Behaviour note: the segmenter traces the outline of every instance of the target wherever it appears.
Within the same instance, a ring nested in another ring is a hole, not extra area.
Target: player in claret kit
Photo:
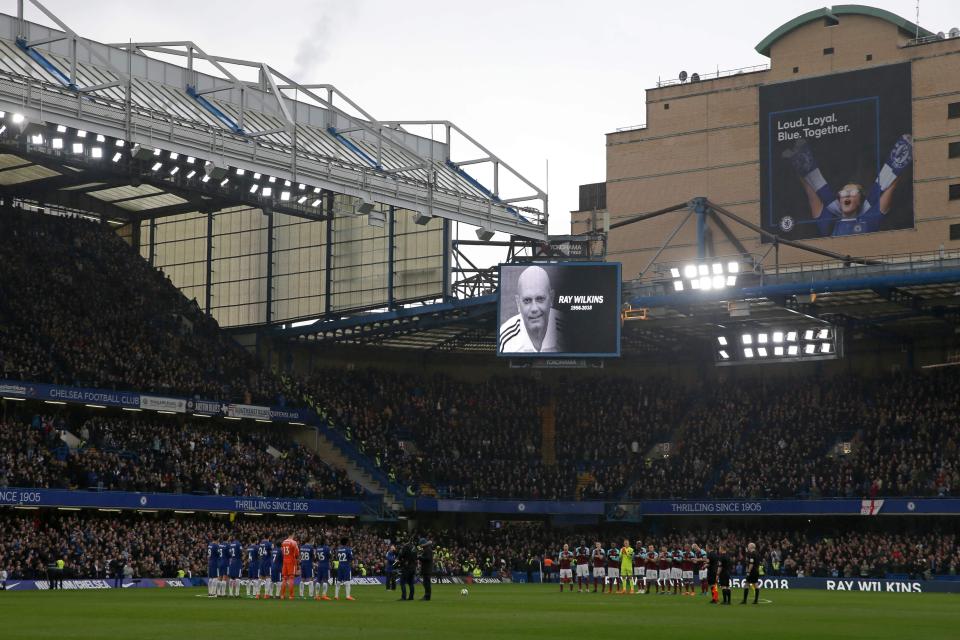
[[[620,549],[613,544],[607,553],[607,580],[609,587],[609,594],[615,593],[615,584],[618,589],[620,582],[620,570],[621,554]]]
[[[572,578],[572,564],[574,560],[574,555],[569,549],[569,544],[564,544],[562,549],[558,554],[558,562],[560,582],[560,591],[562,594],[565,585],[569,584],[571,593],[573,589]]]
[[[294,599],[294,584],[298,569],[298,564],[300,560],[300,551],[299,546],[292,534],[281,543],[282,555],[282,565],[280,599],[282,600],[287,593],[289,601]]]
[[[655,593],[659,592],[658,583],[658,570],[657,572],[658,557],[653,545],[648,545],[647,549],[644,555],[645,575],[645,589],[647,593]]]
[[[313,562],[314,556],[314,546],[308,542],[300,546],[299,556],[300,564],[300,581],[299,592],[301,598],[307,597],[311,598],[315,597],[315,588]],[[304,596],[305,588],[305,584],[308,588],[308,595]]]
[[[679,546],[672,551],[671,573],[670,575],[673,586],[673,594],[676,595],[680,593],[682,584],[682,565],[683,553]]]
[[[636,553],[634,563],[634,575],[633,580],[637,595],[645,593],[646,589],[645,578],[645,551],[641,540],[636,540]]]
[[[685,544],[681,556],[681,564],[683,588],[683,595],[695,596],[694,583],[694,573],[695,555],[692,550],[690,544]]]
[[[701,595],[707,594],[708,590],[708,571],[707,567],[708,561],[706,550],[694,544],[692,548],[696,558],[696,566],[698,569],[698,574],[701,590]]]
[[[329,587],[331,552],[330,548],[326,543],[326,539],[322,536],[319,543],[314,550],[314,557],[316,561],[315,579],[321,586],[321,592],[315,596],[315,600],[322,600],[329,601],[330,599],[327,593]]]
[[[665,547],[661,547],[657,560],[658,564],[658,594],[664,594],[669,592],[671,584],[671,556]]]
[[[578,588],[578,594],[589,590],[590,572],[590,550],[586,545],[585,541],[581,540],[580,545],[574,549],[574,553],[576,561],[576,573]]]
[[[594,593],[598,592],[598,584],[602,584],[605,591],[606,585],[606,552],[602,547],[602,543],[597,541],[592,553],[592,557]]]

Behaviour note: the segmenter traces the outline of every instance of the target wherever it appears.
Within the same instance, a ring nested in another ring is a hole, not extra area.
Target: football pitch
[[[617,638],[658,637],[681,638],[746,638],[750,633],[779,638],[861,638],[922,639],[957,638],[960,631],[960,596],[948,594],[841,593],[805,590],[761,592],[762,604],[739,606],[743,591],[734,591],[734,606],[710,606],[705,597],[560,593],[553,585],[473,585],[466,597],[460,595],[461,586],[436,586],[433,602],[399,602],[399,593],[372,586],[354,588],[355,602],[265,601],[206,597],[206,589],[139,589],[96,591],[51,591],[0,592],[0,636],[14,640],[41,638],[73,639],[202,637],[235,640],[274,638],[417,638],[423,640],[446,638]]]

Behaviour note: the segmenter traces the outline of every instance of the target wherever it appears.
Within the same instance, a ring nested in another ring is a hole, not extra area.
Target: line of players
[[[282,598],[294,599],[295,577],[300,576],[299,594],[301,598],[329,601],[328,590],[330,583],[334,585],[334,600],[339,600],[341,585],[345,590],[345,600],[356,600],[351,594],[352,576],[354,557],[348,538],[340,538],[338,546],[331,548],[324,537],[316,543],[299,544],[292,535],[277,544],[269,539],[251,542],[246,548],[236,539],[220,541],[213,539],[207,543],[208,573],[208,597],[241,597],[242,576],[246,575],[246,597],[258,599]]]
[[[730,604],[731,561],[722,544],[715,552],[709,544],[702,548],[698,545],[689,543],[671,550],[663,546],[657,551],[653,545],[644,546],[638,541],[636,551],[625,538],[622,546],[604,549],[601,542],[597,541],[592,549],[583,541],[572,551],[566,543],[557,555],[561,593],[566,585],[573,592],[575,569],[578,592],[589,593],[592,576],[593,592],[627,594],[651,593],[696,596],[696,583],[699,582],[701,594],[711,593],[711,603],[717,604],[722,590],[724,604]],[[754,592],[754,604],[758,603],[760,563],[754,543],[749,543],[747,550],[747,584]],[[742,605],[746,603],[748,592],[745,588]]]

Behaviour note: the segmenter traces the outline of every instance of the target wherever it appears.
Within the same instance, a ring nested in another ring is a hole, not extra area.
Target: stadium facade
[[[678,263],[700,252],[708,256],[769,253],[773,241],[756,230],[708,216],[703,227],[688,224],[672,236],[679,218],[665,215],[619,227],[617,223],[700,195],[765,231],[841,255],[868,256],[930,252],[960,248],[960,185],[956,163],[960,162],[960,38],[955,30],[937,35],[885,10],[859,5],[839,5],[803,13],[770,32],[755,48],[770,61],[761,67],[712,73],[683,72],[677,80],[662,81],[647,91],[646,124],[607,133],[607,178],[604,184],[583,186],[580,210],[572,213],[572,233],[583,233],[609,225],[608,259],[622,261],[625,280],[652,277],[651,263]],[[844,230],[816,224],[818,211],[812,209],[789,160],[798,135],[808,144],[832,193],[853,182],[868,191],[898,137],[912,136],[913,165],[906,168],[878,226],[851,224]],[[810,253],[782,244],[777,247],[780,265],[812,260]],[[673,242],[660,251],[669,236]]]

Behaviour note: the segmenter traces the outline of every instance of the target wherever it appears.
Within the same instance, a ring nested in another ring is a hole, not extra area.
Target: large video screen
[[[585,263],[570,262],[553,264],[500,264],[498,355],[512,357],[614,357],[620,354],[620,297],[621,269],[619,263]]]
[[[760,86],[760,149],[762,226],[768,231],[789,239],[847,236],[886,230],[913,228],[914,221],[912,171],[913,153],[910,63],[904,63],[833,75]]]

